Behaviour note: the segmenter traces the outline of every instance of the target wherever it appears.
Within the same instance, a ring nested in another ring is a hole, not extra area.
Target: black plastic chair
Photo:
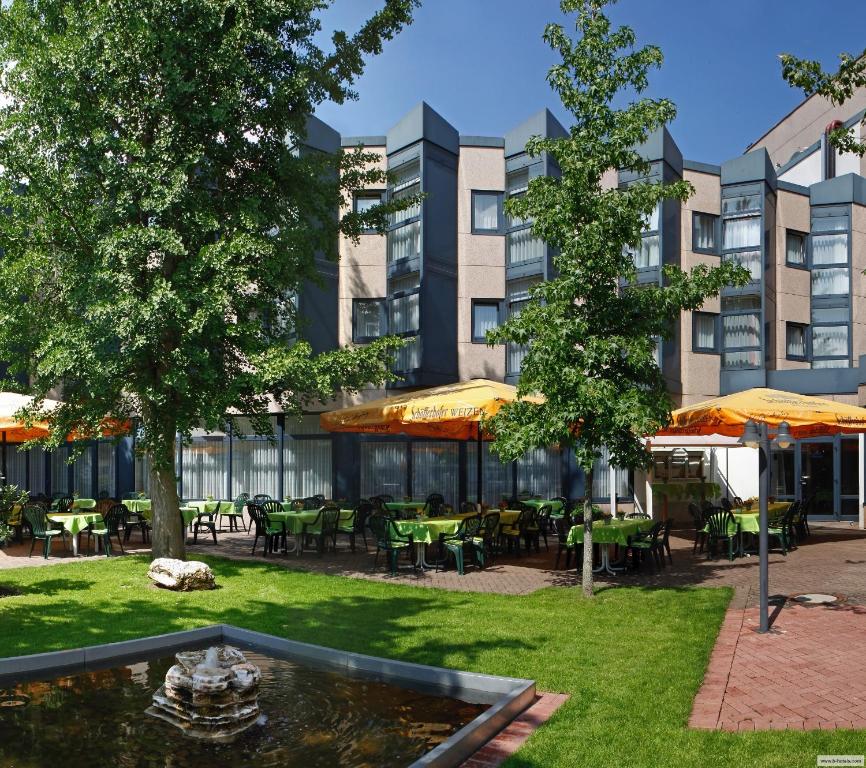
[[[552,535],[552,519],[553,509],[551,504],[543,504],[536,510],[536,523],[538,527],[538,537],[543,538],[546,551],[549,551],[548,534]]]
[[[625,556],[627,560],[630,551],[632,555],[633,568],[638,569],[648,557],[654,570],[662,568],[664,564],[663,559],[664,555],[660,550],[660,538],[664,525],[664,521],[657,521],[648,532],[636,534],[628,537]]]
[[[245,493],[238,494],[233,503],[233,511],[227,512],[222,510],[222,505],[220,505],[218,516],[219,524],[219,528],[222,532],[222,517],[228,517],[228,531],[238,531],[238,520],[240,520],[240,524],[244,531],[249,531],[244,516],[244,511],[246,504],[249,500],[249,494]]]
[[[116,537],[122,554],[125,554],[121,537],[121,531],[124,522],[126,507],[122,504],[114,504],[103,516],[103,524],[96,523],[88,527],[87,531],[88,537],[87,541],[88,551],[90,550],[92,536],[101,539],[105,556],[110,557],[112,551],[111,538]]]
[[[423,514],[432,518],[445,516],[446,506],[444,498],[441,494],[433,493],[427,496],[423,510]]]
[[[258,504],[267,501],[269,501],[273,498],[268,494],[254,494],[253,501]]]
[[[722,497],[720,501],[720,505],[723,510],[731,512],[733,508],[730,500],[726,497]]]
[[[698,551],[703,553],[707,537],[705,515],[697,505],[693,502],[688,504],[688,510],[692,517],[695,530],[695,538],[693,546],[693,554]]]
[[[368,519],[373,512],[373,505],[368,501],[362,499],[354,509],[351,520],[340,520],[338,524],[337,535],[345,535],[349,537],[350,548],[353,553],[356,551],[356,540],[358,536],[361,536],[364,542],[364,550],[367,551],[367,541],[366,532]]]
[[[571,564],[572,551],[575,549],[567,544],[568,535],[574,524],[570,513],[566,512],[562,517],[553,519],[551,521],[557,540],[557,550],[554,569],[559,569],[560,558],[565,552],[565,568],[567,571]],[[580,561],[580,552],[574,552]]]
[[[398,531],[394,522],[391,518],[374,513],[369,519],[368,524],[377,546],[374,561],[374,567],[377,566],[379,552],[384,551],[387,557],[391,574],[396,576],[399,552],[406,552],[411,559],[414,541],[411,533],[405,536]]]
[[[193,544],[197,543],[199,531],[203,529],[210,532],[212,536],[214,544],[217,545],[217,511],[212,512],[200,512],[193,521],[192,530],[193,528]]]
[[[74,504],[74,500],[73,496],[63,495],[56,499],[56,513],[61,514],[65,514],[70,512]]]

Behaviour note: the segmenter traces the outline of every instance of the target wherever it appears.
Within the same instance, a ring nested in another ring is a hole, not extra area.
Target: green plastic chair
[[[481,568],[485,567],[488,557],[492,563],[497,546],[500,515],[497,511],[484,516],[482,523],[475,536],[469,541],[470,545],[474,548],[476,560]]]
[[[411,556],[414,540],[411,534],[405,535],[401,534],[392,519],[378,514],[372,514],[368,520],[368,526],[376,541],[377,550],[374,559],[374,567],[377,566],[379,552],[383,551],[387,554],[391,575],[397,575],[397,564],[399,553],[405,551]]]
[[[244,516],[244,511],[247,501],[249,501],[249,494],[245,493],[241,493],[234,499],[232,510],[226,510],[220,502],[218,509],[219,530],[223,531],[222,524],[222,517],[228,518],[228,531],[238,531],[238,520],[245,533],[248,529]]]
[[[321,557],[325,553],[329,540],[332,550],[336,553],[336,536],[338,531],[340,508],[333,504],[326,504],[319,509],[317,516],[311,523],[304,523],[302,528],[301,537],[297,551],[299,555],[303,545],[310,539],[314,539],[316,543],[316,550]]]
[[[439,540],[440,556],[436,563],[437,572],[440,565],[444,566],[449,554],[454,556],[459,576],[464,574],[464,549],[467,545],[472,546],[473,539],[477,536],[482,524],[482,519],[480,515],[465,518],[461,521],[457,531],[453,534],[440,533]]]
[[[47,518],[42,508],[34,506],[29,506],[24,508],[22,515],[27,522],[31,530],[32,539],[30,551],[28,557],[32,556],[36,541],[39,540],[43,541],[43,556],[46,560],[50,554],[51,540],[57,536],[62,536],[62,529],[48,529],[46,523]]]
[[[251,521],[250,529],[254,529],[254,541],[251,554],[254,555],[258,539],[264,537],[264,556],[267,557],[268,553],[274,551],[274,544],[282,541],[284,551],[286,547],[286,528],[283,522],[272,523],[264,507],[254,502],[247,502],[247,508]]]
[[[715,549],[715,543],[726,540],[728,544],[728,558],[731,562],[734,558],[734,546],[738,533],[738,526],[731,512],[719,509],[705,516],[707,536],[707,559]]]
[[[121,529],[124,525],[126,507],[122,504],[114,504],[103,516],[103,526],[96,523],[91,525],[88,529],[88,551],[90,547],[91,535],[101,539],[103,543],[103,547],[106,557],[110,557],[112,552],[111,539],[112,536],[116,537],[122,553],[124,553],[123,545],[121,537]]]

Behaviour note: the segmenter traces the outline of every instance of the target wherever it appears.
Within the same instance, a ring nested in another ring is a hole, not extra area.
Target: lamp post
[[[771,445],[783,449],[790,447],[794,441],[790,433],[789,424],[784,421],[779,423],[776,435],[770,440],[768,424],[749,419],[744,426],[743,434],[739,442],[744,445],[759,449],[759,633],[766,633],[769,628],[768,593],[768,508],[769,486],[769,450]]]

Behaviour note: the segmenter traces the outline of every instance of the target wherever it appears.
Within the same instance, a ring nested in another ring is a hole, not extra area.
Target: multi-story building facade
[[[805,101],[739,156],[717,166],[684,158],[666,129],[652,136],[642,150],[650,166],[649,180],[691,182],[695,193],[685,204],[667,199],[650,218],[635,260],[638,282],[661,282],[663,265],[691,266],[732,260],[748,268],[753,279],[745,288],[727,288],[697,312],[682,314],[672,339],[659,345],[659,361],[677,406],[760,385],[863,404],[866,400],[866,276],[866,160],[834,151],[825,137],[840,121],[858,133],[866,106],[866,92],[858,92],[843,110],[815,96]],[[551,250],[532,234],[531,222],[505,216],[503,201],[524,193],[531,177],[559,173],[551,157],[528,157],[524,148],[531,135],[564,136],[565,128],[545,109],[499,137],[465,136],[423,102],[383,135],[342,136],[314,118],[306,141],[312,151],[334,151],[362,144],[392,173],[389,187],[363,190],[351,203],[356,209],[421,193],[422,201],[393,216],[386,234],[364,233],[359,242],[341,241],[339,264],[321,260],[321,282],[299,291],[298,306],[307,323],[299,330],[319,350],[393,334],[408,339],[395,364],[401,379],[388,388],[426,387],[479,377],[516,382],[525,350],[517,345],[486,346],[485,332],[522,310],[531,285],[554,274]],[[439,490],[451,502],[474,497],[475,446],[452,442],[322,433],[314,413],[299,423],[274,414],[276,440],[203,433],[177,452],[182,496],[227,495],[245,491],[284,496],[320,492],[347,499],[378,492],[417,496]],[[774,495],[784,499],[818,494],[815,513],[855,520],[863,507],[863,442],[855,437],[800,442],[772,458]],[[100,443],[70,467],[59,456],[10,455],[10,478],[35,489],[117,493],[146,486],[144,467],[133,459],[132,440],[116,449]],[[523,460],[503,466],[484,445],[485,494],[492,503],[516,493],[584,495],[583,478],[566,449],[532,450]],[[594,498],[609,499],[612,493],[646,508],[653,505],[646,478],[605,467],[595,473]],[[756,457],[744,448],[723,463],[707,453],[707,473],[744,497],[756,486]],[[605,181],[611,186],[632,184],[636,178],[611,171]],[[388,393],[369,389],[363,399]]]

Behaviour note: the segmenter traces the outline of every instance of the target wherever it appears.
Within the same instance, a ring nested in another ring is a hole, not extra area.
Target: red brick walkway
[[[533,732],[551,717],[556,710],[569,699],[569,695],[552,693],[539,693],[534,703],[516,718],[502,731],[479,750],[468,760],[462,764],[461,768],[496,768],[521,747]]]
[[[757,634],[758,614],[755,608],[730,607],[716,643],[703,684],[694,702],[690,723],[693,728],[732,730],[866,728],[866,608],[858,605],[802,606],[788,601],[777,614],[768,634]]]

